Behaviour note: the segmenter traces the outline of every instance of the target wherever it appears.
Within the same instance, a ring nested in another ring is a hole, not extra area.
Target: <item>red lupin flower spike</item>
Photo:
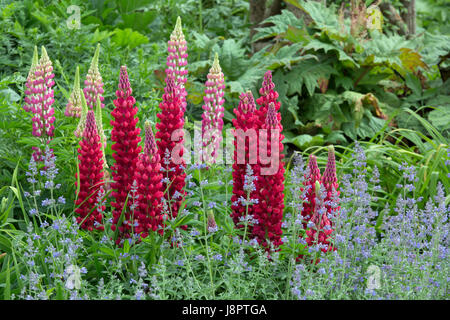
[[[160,169],[161,168],[160,157],[150,123],[146,121],[145,126],[145,137],[144,152],[139,156],[139,160],[137,164],[136,173],[134,178],[137,183],[138,205],[135,213],[135,217],[137,224],[134,230],[136,234],[140,234],[142,238],[147,237],[150,231],[156,231],[163,223],[161,211],[162,207],[163,188],[162,181],[163,175]]]
[[[281,236],[282,232],[281,227],[283,215],[284,203],[284,174],[285,172],[283,158],[284,158],[282,141],[284,137],[281,133],[283,128],[281,124],[281,115],[275,110],[275,104],[270,102],[265,122],[260,133],[259,148],[259,154],[260,174],[256,182],[256,189],[258,201],[254,209],[254,218],[259,222],[253,228],[252,232],[254,237],[267,249],[269,240],[277,248],[281,243]],[[266,144],[263,140],[264,134],[266,137]]]
[[[87,115],[86,126],[83,132],[82,139],[79,143],[80,146],[78,150],[79,170],[79,191],[75,205],[79,206],[75,211],[78,215],[77,222],[81,224],[80,228],[92,231],[94,228],[100,230],[104,230],[102,223],[102,213],[105,209],[105,206],[98,207],[97,200],[103,181],[103,158],[100,137],[98,134],[94,113],[91,109]],[[82,96],[82,103],[86,104],[85,96]]]
[[[184,171],[185,166],[185,162],[183,158],[183,150],[184,134],[183,130],[184,122],[184,110],[181,97],[173,76],[166,77],[166,87],[160,105],[161,112],[156,115],[161,120],[156,125],[157,131],[156,136],[158,148],[162,164],[164,181],[165,199],[170,202],[169,209],[169,214],[173,217],[177,216],[181,206],[184,196],[185,179],[186,175]]]
[[[120,70],[119,88],[116,92],[117,99],[113,101],[115,108],[111,113],[115,120],[111,121],[113,128],[111,132],[111,139],[114,143],[111,148],[114,151],[112,155],[115,161],[114,165],[111,168],[114,182],[110,185],[113,190],[112,195],[115,199],[111,204],[113,208],[113,221],[112,230],[115,231],[119,227],[119,238],[115,241],[119,244],[121,238],[131,236],[132,223],[130,223],[131,215],[131,211],[129,207],[124,208],[125,202],[133,184],[138,158],[141,148],[138,144],[141,140],[139,135],[140,130],[136,125],[139,119],[135,116],[138,110],[135,106],[135,99],[132,95],[132,91],[127,72],[126,66],[122,66]],[[124,210],[124,222],[121,226],[117,226],[122,210]],[[128,200],[128,204],[132,202]]]
[[[232,206],[232,211],[231,216],[237,228],[243,227],[239,220],[246,214],[246,205],[241,200],[247,200],[247,193],[250,192],[249,196],[251,200],[254,195],[254,191],[244,190],[245,179],[247,171],[247,166],[253,167],[257,160],[257,132],[255,128],[258,118],[256,114],[256,105],[252,93],[249,91],[240,95],[240,101],[238,107],[233,110],[236,116],[232,121],[234,128],[234,153],[232,169],[233,183],[233,194],[231,198]],[[247,214],[252,215],[253,206],[249,206]],[[254,154],[250,152],[252,147],[255,152]],[[253,174],[256,172],[252,168]],[[247,140],[246,136],[250,137]]]

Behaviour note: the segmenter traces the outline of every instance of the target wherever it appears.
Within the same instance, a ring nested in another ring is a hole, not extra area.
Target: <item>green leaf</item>
[[[348,141],[342,133],[342,131],[333,131],[326,137],[325,141],[329,143],[336,144],[344,143]]]
[[[110,31],[112,32],[105,30],[101,31],[97,28],[92,36],[90,40],[91,43],[98,43],[106,39],[115,34],[116,33],[114,31]]]
[[[133,49],[140,45],[144,44],[149,42],[148,38],[140,33],[129,28],[127,28],[123,30],[117,28],[113,31],[115,31],[114,35],[112,38],[112,40],[115,44],[116,45],[120,47],[128,47],[131,49]]]
[[[220,60],[220,64],[222,68],[224,75],[230,78],[230,80],[236,80],[247,71],[249,63],[245,56],[245,49],[241,45],[241,44],[233,39],[226,39],[221,47],[217,50]]]
[[[9,88],[1,90],[0,91],[0,98],[2,98],[9,102],[16,102],[20,100],[20,96],[13,90]]]
[[[414,96],[413,99],[420,99],[420,98],[422,95],[422,86],[420,81],[417,77],[410,73],[407,73],[405,77],[405,82],[408,87],[409,88],[410,88]]]
[[[257,81],[261,79],[266,71],[266,69],[261,66],[254,66],[256,67],[251,67],[246,70],[236,81],[226,81],[224,82],[230,86],[230,91],[240,93],[248,90],[256,85]]]
[[[343,89],[348,90],[352,89],[353,87],[353,83],[354,79],[344,76],[338,76],[340,77],[335,77],[336,88],[342,87]]]
[[[285,143],[291,143],[303,150],[311,146],[316,145],[323,145],[324,143],[323,135],[319,134],[319,135],[312,136],[307,134],[303,134],[290,139],[286,138],[285,139]]]
[[[403,65],[402,57],[404,60],[404,49],[406,48],[415,50],[414,43],[398,35],[387,36],[383,34],[375,33],[375,35],[368,41],[361,43],[363,50],[361,53],[356,53],[352,56],[359,61],[365,61],[361,64],[366,66],[375,65],[386,66],[394,69],[403,74],[410,72],[408,65]]]
[[[329,65],[328,64],[320,63],[312,59],[299,62],[286,76],[286,81],[289,85],[288,95],[291,95],[295,93],[302,95],[302,88],[304,84],[310,96],[313,95],[316,88],[319,88],[318,81],[321,78],[329,78],[329,76],[333,74],[337,74],[336,70]]]
[[[298,8],[302,9],[301,4],[300,6],[299,0],[284,0],[284,2],[288,3]]]
[[[303,60],[307,60],[313,58],[317,58],[313,55],[300,55],[300,51],[304,47],[299,43],[295,43],[297,44],[283,46],[274,54],[272,53],[268,55],[266,64],[268,69],[274,70],[275,69],[284,66],[289,69],[291,69],[291,65]]]
[[[436,127],[437,130],[443,131],[450,130],[450,105],[445,105],[432,111],[428,114],[428,118],[432,125]]]
[[[302,29],[304,25],[302,20],[297,18],[291,11],[287,10],[282,10],[282,14],[272,16],[263,21],[261,24],[268,24],[268,27],[260,28],[256,28],[257,33],[253,36],[252,41],[255,42],[260,40],[277,36],[284,33],[288,31],[289,27],[293,27],[297,30]],[[292,32],[289,36],[293,36]]]
[[[202,51],[210,52],[215,44],[219,41],[219,37],[217,37],[210,39],[207,35],[198,33],[199,32],[193,31],[191,33],[194,38],[193,43],[194,48],[198,49]],[[205,60],[209,63],[211,62],[207,60]]]
[[[128,14],[122,14],[122,18],[124,22],[124,27],[126,28],[130,28],[137,31],[143,32],[147,32],[148,30],[148,26],[157,18],[158,14],[156,10],[154,11],[139,12],[135,12]]]
[[[313,39],[303,48],[306,50],[313,50],[317,51],[322,50],[326,53],[330,51],[336,51],[338,56],[339,61],[349,61],[355,67],[359,67],[359,64],[342,49],[344,48],[342,48],[337,45],[330,43],[323,42],[318,39]]]
[[[308,33],[305,29],[300,29],[296,27],[290,25],[284,34],[280,34],[283,38],[290,41],[294,43],[307,43],[311,38]]]

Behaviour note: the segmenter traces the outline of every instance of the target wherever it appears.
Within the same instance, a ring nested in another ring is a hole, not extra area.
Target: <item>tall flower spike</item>
[[[74,211],[78,214],[77,221],[81,226],[81,228],[91,231],[95,228],[99,230],[105,230],[101,224],[102,220],[102,213],[106,207],[97,207],[97,196],[103,183],[103,159],[100,138],[97,131],[97,127],[94,112],[91,110],[87,113],[86,126],[83,132],[82,140],[79,142],[80,146],[78,150],[79,168],[79,192],[75,205],[79,207]],[[85,99],[83,95],[82,99]]]
[[[32,102],[34,106],[30,109],[34,114],[32,119],[33,123],[33,135],[40,138],[42,143],[49,144],[54,134],[54,126],[53,124],[55,120],[54,113],[54,109],[52,106],[54,102],[54,93],[52,88],[55,84],[52,64],[44,47],[41,48],[41,57],[35,69],[35,76],[32,87],[33,98]],[[37,147],[33,147],[35,160],[39,162],[42,158],[42,151]]]
[[[75,76],[73,88],[70,97],[66,106],[65,115],[65,116],[69,117],[73,117],[80,118],[82,113],[82,107],[81,96],[83,93],[81,90],[80,85],[79,68],[77,65]]]
[[[98,64],[100,48],[100,44],[98,44],[93,58],[84,83],[85,87],[83,90],[86,99],[87,105],[89,109],[93,110],[98,98],[103,102],[104,98],[102,95],[104,91],[103,86],[102,78],[98,68]],[[102,103],[101,107],[103,108],[104,104]]]
[[[130,238],[133,225],[130,220],[132,212],[129,201],[127,207],[124,208],[126,199],[131,190],[133,184],[138,158],[141,148],[138,144],[141,140],[139,134],[141,130],[135,126],[139,120],[136,116],[138,109],[134,105],[136,101],[134,97],[130,95],[132,91],[129,81],[126,66],[122,66],[120,70],[119,87],[116,93],[117,99],[113,101],[115,107],[111,114],[115,119],[110,123],[113,127],[111,134],[111,139],[114,143],[111,148],[115,162],[111,169],[114,182],[110,185],[113,190],[112,195],[115,200],[111,204],[113,208],[113,220],[112,231],[119,229],[119,236],[117,240],[118,245],[123,237]],[[124,213],[124,223],[118,227],[119,219],[122,213],[122,209]]]
[[[241,198],[247,200],[247,192],[244,188],[247,166],[250,166],[254,174],[259,167],[255,166],[257,154],[253,154],[253,158],[250,159],[250,149],[257,145],[257,134],[255,127],[259,117],[255,114],[256,106],[251,91],[240,94],[240,101],[238,107],[233,110],[236,116],[232,121],[234,128],[234,149],[232,170],[233,182],[233,193],[231,199],[232,205],[231,207],[232,211],[231,216],[237,228],[243,227],[239,220],[246,214],[246,205],[241,202]],[[239,163],[238,156],[239,152],[244,152],[244,163]],[[252,215],[254,204],[248,207],[248,215]],[[254,191],[250,193],[250,199],[254,199]],[[239,146],[243,146],[242,150]],[[245,139],[247,135],[249,138]],[[249,233],[251,231],[249,227]]]
[[[157,131],[156,136],[159,154],[161,158],[164,175],[167,181],[164,183],[165,197],[170,204],[169,210],[172,217],[176,217],[180,209],[185,192],[183,191],[185,184],[185,174],[184,170],[185,162],[183,158],[183,151],[184,134],[183,130],[184,124],[184,110],[182,106],[182,100],[173,77],[167,76],[166,81],[165,95],[164,93],[160,105],[161,112],[156,115],[161,120],[156,125]]]
[[[337,182],[336,169],[335,154],[334,147],[335,146],[332,145],[328,146],[328,159],[326,167],[322,177],[322,181],[325,186],[327,190],[332,188],[333,186],[336,190],[338,186]]]
[[[256,182],[256,189],[258,202],[255,206],[254,211],[254,218],[259,222],[253,227],[252,236],[257,239],[259,243],[268,249],[268,240],[276,247],[282,244],[281,238],[282,232],[281,228],[284,206],[284,175],[285,171],[284,164],[283,145],[282,141],[284,137],[282,134],[281,115],[276,111],[274,103],[270,101],[266,118],[262,128],[267,134],[266,144],[261,138],[262,134],[261,132],[258,148],[260,170],[260,174]],[[262,155],[266,155],[270,159],[270,163],[263,162]],[[274,142],[277,144],[275,147],[271,144]],[[274,140],[278,137],[278,140]]]
[[[317,164],[317,160],[314,155],[310,155],[309,160],[306,179],[304,184],[307,189],[305,197],[306,197],[306,202],[304,202],[303,207],[301,214],[303,218],[303,226],[305,230],[308,222],[311,218],[316,204],[316,181],[320,182],[321,178],[320,170]]]
[[[162,233],[163,218],[161,213],[162,206],[163,190],[161,166],[160,157],[158,153],[154,136],[151,127],[150,122],[146,121],[145,126],[145,135],[144,152],[140,154],[136,169],[134,180],[137,182],[138,206],[134,216],[137,223],[134,232],[144,238],[148,236],[149,232],[160,230]]]
[[[37,46],[35,46],[34,49],[31,66],[28,75],[27,79],[26,84],[27,89],[25,91],[24,106],[24,110],[28,112],[32,111],[34,114],[34,106],[36,103],[36,99],[34,91],[35,91],[33,84],[36,79],[36,68],[39,62]]]
[[[216,52],[213,64],[207,76],[207,80],[205,84],[205,93],[202,118],[202,125],[203,147],[207,147],[203,155],[204,157],[204,161],[211,163],[215,163],[218,155],[218,153],[222,139],[224,109],[223,105],[225,100],[223,99],[225,86],[224,83],[224,75],[219,64],[218,54]]]
[[[168,42],[168,50],[167,65],[166,74],[168,78],[173,77],[178,88],[180,94],[181,104],[184,112],[186,109],[186,99],[187,93],[185,87],[187,80],[187,75],[188,71],[186,67],[187,65],[187,56],[188,58],[186,41],[182,29],[181,23],[181,19],[179,16],[177,19],[176,25],[172,33]]]

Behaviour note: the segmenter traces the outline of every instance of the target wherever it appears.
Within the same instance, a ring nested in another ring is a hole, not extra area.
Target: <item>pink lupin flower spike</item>
[[[165,70],[167,77],[173,77],[175,80],[175,82],[181,96],[181,100],[183,111],[187,110],[186,109],[186,99],[187,93],[185,87],[187,81],[187,77],[188,71],[186,67],[188,54],[187,53],[187,44],[183,32],[182,33],[181,19],[179,16],[177,19],[176,25],[172,33],[168,42],[168,46],[167,69]]]
[[[207,146],[210,147],[204,155],[204,160],[215,164],[222,139],[224,109],[223,105],[225,100],[223,99],[225,86],[224,83],[224,73],[223,75],[219,62],[218,55],[216,52],[213,64],[207,76],[207,80],[205,84],[205,95],[203,108],[204,112],[202,116],[202,126],[203,146]]]

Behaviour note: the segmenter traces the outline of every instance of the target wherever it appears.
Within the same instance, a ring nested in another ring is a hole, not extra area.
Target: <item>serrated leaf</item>
[[[422,93],[422,86],[420,81],[417,77],[410,73],[408,73],[405,78],[405,82],[408,87],[409,88],[410,88],[413,93],[415,99],[419,99],[421,97]]]
[[[290,26],[294,27],[297,29],[303,28],[303,24],[302,20],[297,18],[291,11],[287,10],[282,10],[282,14],[272,16],[263,21],[261,24],[268,24],[268,27],[260,28],[256,28],[257,33],[252,37],[252,41],[255,42],[264,39],[277,36],[286,32]]]
[[[336,77],[335,80],[336,88],[342,87],[343,88],[346,90],[353,88],[353,83],[354,79],[348,77],[342,76],[338,77]]]
[[[321,78],[329,78],[333,74],[337,74],[336,70],[329,65],[328,64],[320,63],[312,59],[299,62],[286,76],[285,80],[289,85],[289,89],[287,93],[289,95],[296,93],[302,95],[302,88],[304,84],[310,96],[313,96],[315,88],[319,88],[318,81]]]
[[[91,43],[97,43],[103,41],[103,40],[108,38],[113,35],[114,35],[115,32],[114,31],[110,32],[105,30],[103,31],[99,31],[99,29],[97,28],[92,36],[90,40]]]
[[[362,65],[371,65],[371,64],[387,66],[396,70],[402,74],[409,72],[408,68],[404,66],[401,57],[402,51],[403,49],[404,60],[408,56],[404,56],[414,48],[414,43],[401,36],[397,35],[386,36],[385,34],[375,33],[370,40],[361,43],[363,51],[357,59],[365,62]]]
[[[301,29],[293,26],[289,26],[285,33],[281,34],[280,36],[287,40],[288,40],[294,43],[306,43],[311,40],[309,39],[311,38],[308,33],[305,29]]]
[[[418,67],[425,68],[423,69],[427,68],[427,66],[422,60],[422,56],[417,52],[411,49],[407,48],[400,48],[400,60],[402,61],[403,67],[411,71],[411,72],[415,72],[416,71]]]
[[[246,72],[249,63],[245,56],[245,49],[240,46],[242,45],[233,39],[228,39],[224,41],[222,46],[218,49],[218,53],[220,60],[220,64],[225,75],[232,80],[236,80],[243,74]]]
[[[316,50],[314,51],[324,50],[326,54],[330,51],[336,51],[338,55],[338,59],[341,61],[347,61],[352,63],[355,67],[359,67],[359,64],[342,49],[344,48],[342,48],[337,45],[330,43],[323,42],[317,39],[313,39],[303,48],[306,50]]]
[[[247,69],[236,81],[225,81],[226,84],[230,86],[230,91],[233,92],[241,93],[253,87],[257,82],[257,81],[261,79],[266,71],[266,69],[261,66],[256,66]]]

